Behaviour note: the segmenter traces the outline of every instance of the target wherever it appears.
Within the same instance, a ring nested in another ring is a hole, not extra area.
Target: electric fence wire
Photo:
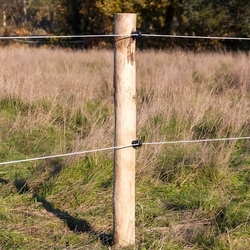
[[[39,157],[26,159],[9,161],[4,162],[0,162],[0,165],[4,165],[20,163],[27,162],[42,160],[55,158],[64,157],[83,154],[98,152],[112,150],[117,149],[115,150],[123,149],[131,147],[135,148],[140,147],[143,145],[151,145],[149,146],[156,145],[176,144],[191,143],[200,143],[207,142],[228,141],[233,141],[250,139],[250,135],[249,137],[243,137],[223,138],[208,139],[192,140],[185,140],[173,141],[153,142],[142,142],[139,140],[136,141],[131,144],[126,145],[122,146],[117,146],[104,148],[89,150],[76,152],[61,154],[46,156]]]
[[[104,34],[96,35],[92,34],[94,35],[47,35],[49,36],[43,35],[39,36],[33,35],[35,36],[0,36],[0,40],[4,40],[21,39],[47,39],[64,38],[103,38],[112,37],[116,37],[120,36],[125,37],[138,36],[135,34]]]
[[[236,137],[234,138],[222,138],[208,139],[192,140],[184,140],[174,141],[158,142],[150,142],[142,143],[142,145],[156,145],[173,144],[177,144],[190,143],[194,143],[211,142],[222,141],[226,141],[241,140],[250,139],[250,137]]]
[[[59,154],[47,156],[44,156],[32,158],[19,160],[15,160],[3,162],[0,162],[0,165],[4,165],[11,164],[27,162],[34,161],[49,159],[63,157],[71,156],[76,155],[91,153],[104,151],[116,149],[122,149],[130,147],[137,146],[136,144],[129,144],[131,145],[117,146],[104,148],[98,149],[89,150],[76,152],[67,153],[63,154]]]
[[[97,38],[118,37],[128,38],[130,37],[137,38],[143,37],[160,38],[173,38],[194,39],[207,39],[228,40],[250,40],[250,38],[248,37],[237,37],[217,36],[207,36],[187,35],[179,35],[159,34],[145,34],[140,32],[142,31],[138,30],[137,31],[132,33],[133,34],[100,34],[72,35],[48,35],[35,36],[37,35],[31,36],[0,36],[0,40],[24,39],[43,39],[64,38]]]
[[[194,39],[207,39],[224,40],[250,40],[250,38],[248,37],[232,37],[214,36],[207,36],[185,35],[170,35],[150,34],[143,34],[142,32],[141,37],[145,37],[162,38],[177,38]],[[134,35],[136,35],[135,33]]]

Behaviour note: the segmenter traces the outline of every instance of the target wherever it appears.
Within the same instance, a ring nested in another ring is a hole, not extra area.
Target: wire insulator
[[[132,39],[135,40],[139,38],[141,38],[142,34],[141,30],[137,30],[134,32],[132,32]]]
[[[137,148],[142,146],[142,141],[140,140],[135,140],[133,141],[132,142],[133,148]]]

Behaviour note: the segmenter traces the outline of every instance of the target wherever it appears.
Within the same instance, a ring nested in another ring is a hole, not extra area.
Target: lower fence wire
[[[63,157],[71,156],[76,155],[91,153],[104,151],[116,149],[122,149],[135,146],[137,145],[128,144],[130,145],[118,146],[110,147],[98,149],[89,150],[76,152],[61,154],[46,156],[44,156],[33,158],[18,160],[16,160],[4,162],[0,162],[0,165],[4,165],[11,164],[27,162],[34,161],[49,159]]]
[[[52,155],[48,156],[44,156],[26,159],[8,161],[4,162],[0,162],[0,165],[4,165],[20,163],[35,161],[49,159],[69,156],[78,155],[97,152],[112,150],[117,149],[122,149],[131,147],[135,148],[140,147],[143,145],[160,145],[173,144],[194,143],[212,142],[221,141],[233,141],[250,139],[250,135],[249,137],[244,137],[224,138],[207,139],[195,140],[184,140],[174,141],[154,142],[141,142],[140,140],[134,141],[130,144],[122,146],[118,146],[103,148],[90,150],[60,154]]]
[[[141,143],[144,145],[157,145],[170,144],[174,144],[191,143],[197,143],[208,142],[225,141],[241,140],[250,139],[250,137],[237,137],[233,138],[222,138],[208,139],[192,140],[184,140],[174,141],[158,142],[151,142]]]

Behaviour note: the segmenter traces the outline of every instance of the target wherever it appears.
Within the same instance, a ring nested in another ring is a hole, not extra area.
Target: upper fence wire
[[[0,40],[4,40],[23,39],[43,39],[64,38],[98,38],[119,37],[130,37],[137,38],[141,37],[162,38],[172,38],[193,39],[202,39],[233,40],[250,40],[250,38],[248,37],[237,37],[217,36],[206,36],[186,35],[178,35],[158,34],[147,34],[143,33],[139,30],[130,34],[96,34],[76,35],[63,35],[33,36],[0,36]]]

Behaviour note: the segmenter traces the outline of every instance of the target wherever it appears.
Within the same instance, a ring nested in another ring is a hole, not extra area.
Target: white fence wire
[[[173,38],[194,39],[205,39],[226,40],[246,40],[250,41],[250,37],[236,37],[216,36],[207,36],[187,35],[179,35],[159,34],[145,34],[140,32],[142,31],[137,31],[130,34],[96,34],[76,35],[51,35],[35,36],[37,35],[31,36],[0,36],[0,40],[4,40],[25,39],[43,39],[64,38],[98,38],[119,37],[132,37],[137,38],[142,37],[163,38]]]
[[[0,162],[0,165],[5,165],[21,163],[34,161],[43,160],[62,157],[66,157],[76,155],[80,155],[97,152],[112,150],[117,150],[131,147],[135,148],[140,147],[143,145],[153,146],[154,145],[161,145],[174,144],[195,143],[200,143],[226,141],[230,141],[245,140],[250,139],[250,135],[249,137],[243,137],[223,138],[208,139],[192,140],[183,140],[173,141],[153,142],[140,142],[140,140],[138,140],[138,142],[122,146],[116,146],[97,149],[95,149],[83,151],[60,154],[45,156],[38,157],[26,159],[8,161],[4,162]]]

